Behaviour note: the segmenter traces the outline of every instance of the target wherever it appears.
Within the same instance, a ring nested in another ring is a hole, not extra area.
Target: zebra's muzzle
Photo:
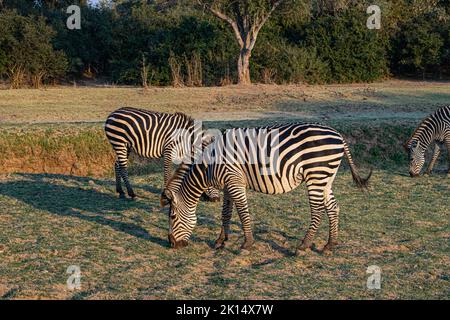
[[[176,241],[176,240],[172,234],[169,234],[168,237],[169,242],[171,247],[175,249],[186,247],[188,244],[189,243],[185,240]]]

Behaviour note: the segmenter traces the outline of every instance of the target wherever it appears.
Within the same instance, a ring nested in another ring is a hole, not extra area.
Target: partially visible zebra
[[[448,173],[450,177],[450,106],[446,106],[441,108],[423,120],[419,126],[416,129],[409,140],[405,143],[405,147],[408,153],[410,164],[409,171],[411,178],[419,175],[425,162],[425,153],[431,144],[434,144],[434,149],[431,161],[425,173],[430,175],[441,152],[441,147],[445,145],[448,152],[448,160],[449,164]]]
[[[196,206],[201,195],[207,188],[212,187],[224,190],[221,233],[215,244],[216,249],[222,247],[228,238],[233,207],[235,204],[242,224],[245,240],[242,248],[250,248],[254,241],[249,211],[247,202],[246,187],[267,194],[279,194],[289,192],[305,181],[308,190],[311,215],[310,226],[302,242],[297,249],[302,250],[309,248],[312,244],[312,240],[319,226],[323,214],[327,213],[330,222],[329,239],[324,251],[330,250],[337,244],[339,215],[339,208],[332,191],[332,184],[344,154],[348,160],[353,179],[360,188],[366,188],[372,171],[366,179],[360,177],[353,162],[348,146],[340,134],[330,127],[314,124],[304,124],[299,123],[251,129],[229,129],[206,148],[202,162],[189,165],[182,165],[174,175],[161,196],[161,205],[170,204],[169,233],[169,241],[174,248],[186,246],[196,222]]]
[[[171,166],[173,161],[182,161],[191,156],[194,151],[192,148],[199,141],[196,139],[202,139],[202,129],[195,128],[194,120],[188,116],[182,113],[168,114],[170,113],[161,113],[128,107],[124,107],[112,112],[108,117],[105,124],[105,133],[113,148],[116,154],[115,168],[116,190],[121,198],[125,197],[121,182],[123,178],[128,194],[131,198],[137,197],[128,179],[128,159],[129,155],[132,150],[138,155],[147,158],[164,158],[164,188],[171,175]],[[214,201],[219,200],[219,191],[210,187],[206,193],[209,200]],[[206,139],[202,141],[203,147],[210,142]]]

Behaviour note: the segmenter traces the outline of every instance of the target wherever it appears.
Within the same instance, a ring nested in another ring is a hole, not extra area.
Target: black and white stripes
[[[289,192],[305,181],[308,190],[311,213],[311,223],[299,249],[305,249],[311,246],[313,237],[320,223],[323,214],[327,213],[330,223],[329,240],[325,249],[330,249],[337,243],[339,214],[339,208],[332,192],[332,184],[344,154],[348,159],[354,180],[360,187],[366,187],[368,178],[362,179],[358,174],[351,158],[348,147],[340,134],[331,128],[316,124],[289,124],[253,129],[232,129],[227,131],[212,144],[206,148],[201,162],[190,165],[182,165],[163,193],[162,203],[170,202],[169,240],[174,247],[185,246],[196,223],[196,206],[201,194],[209,187],[213,187],[224,190],[224,199],[222,211],[222,227],[220,235],[216,242],[216,247],[222,247],[228,238],[230,220],[233,206],[236,206],[245,236],[244,248],[250,247],[253,243],[252,225],[247,203],[246,188],[268,194],[277,194]]]
[[[164,187],[171,176],[171,166],[172,162],[181,162],[192,156],[193,148],[197,143],[196,139],[202,139],[202,128],[197,128],[193,119],[181,113],[174,114],[153,112],[134,108],[120,108],[109,115],[105,124],[105,129],[106,135],[112,146],[116,154],[115,170],[116,178],[116,190],[122,198],[125,195],[121,185],[121,179],[123,179],[129,196],[133,198],[136,196],[130,184],[128,177],[128,158],[131,151],[142,157],[149,158],[164,158]],[[218,197],[218,192],[210,189],[209,192],[212,197]]]
[[[434,144],[434,152],[430,163],[426,171],[427,175],[431,173],[436,162],[441,152],[441,147],[445,146],[448,150],[449,164],[449,168],[448,172],[450,175],[450,106],[446,106],[441,108],[423,120],[413,133],[410,139],[406,142],[405,147],[408,152],[410,164],[409,172],[412,177],[419,175],[425,162],[425,153],[430,145]]]

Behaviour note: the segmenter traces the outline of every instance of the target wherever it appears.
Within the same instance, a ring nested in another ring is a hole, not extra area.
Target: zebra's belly
[[[286,177],[282,178],[270,177],[262,177],[255,182],[254,180],[248,181],[248,185],[250,189],[263,193],[268,194],[280,194],[289,192],[297,188],[303,181],[302,176],[299,174],[290,179]]]
[[[163,154],[162,155],[162,151],[158,150],[152,150],[152,148],[144,148],[139,146],[133,145],[132,144],[132,149],[135,154],[139,156],[144,158],[157,159],[162,158]]]

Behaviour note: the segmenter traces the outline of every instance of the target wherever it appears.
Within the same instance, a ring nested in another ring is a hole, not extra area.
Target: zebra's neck
[[[206,168],[204,164],[193,164],[190,169],[186,174],[181,185],[179,194],[182,196],[185,203],[189,208],[195,208],[201,196],[206,190],[208,187],[207,181]]]
[[[425,119],[413,134],[410,140],[410,142],[414,140],[419,141],[420,141],[421,146],[425,149],[436,139],[436,122],[434,118],[432,117],[428,117],[430,118]]]

